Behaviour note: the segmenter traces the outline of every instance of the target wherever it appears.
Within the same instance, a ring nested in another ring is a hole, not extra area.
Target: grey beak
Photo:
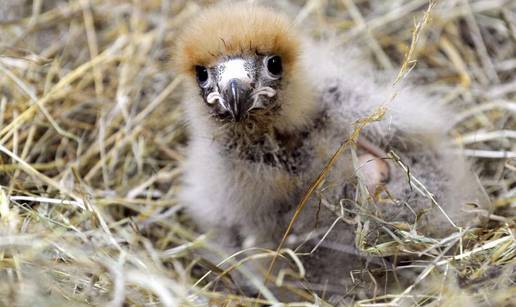
[[[239,121],[244,118],[246,114],[252,103],[250,98],[251,94],[251,88],[247,85],[238,79],[231,79],[229,83],[223,94],[227,109],[228,109],[232,116],[234,121]]]

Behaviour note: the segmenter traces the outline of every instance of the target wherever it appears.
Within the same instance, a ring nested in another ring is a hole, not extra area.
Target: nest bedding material
[[[221,292],[212,284],[232,282],[196,255],[195,251],[209,245],[209,234],[199,234],[174,198],[180,182],[185,136],[180,105],[181,79],[170,66],[174,41],[184,22],[210,1],[37,0],[33,1],[0,0],[0,305],[166,305],[183,305],[271,303],[269,297],[245,297],[237,290]],[[515,266],[514,209],[516,197],[516,5],[512,0],[442,1],[431,8],[428,18],[421,24],[429,3],[423,0],[371,1],[367,0],[321,1],[293,1],[278,1],[274,4],[285,10],[314,37],[332,37],[340,44],[353,44],[381,70],[395,77],[401,66],[403,78],[417,83],[440,99],[435,103],[452,104],[457,110],[454,127],[450,133],[474,162],[476,171],[496,210],[489,215],[489,223],[479,228],[460,231],[443,240],[421,237],[400,229],[397,240],[370,247],[364,252],[402,255],[416,253],[426,255],[419,261],[399,265],[400,276],[412,280],[409,284],[376,298],[353,292],[339,299],[304,297],[305,304],[412,305],[512,305],[515,291]],[[443,254],[451,249],[452,255]]]

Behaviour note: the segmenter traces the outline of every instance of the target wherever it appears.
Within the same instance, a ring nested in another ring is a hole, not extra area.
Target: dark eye
[[[277,56],[271,56],[267,61],[267,68],[270,73],[274,76],[280,76],[283,70],[281,57]]]
[[[201,86],[208,81],[209,75],[208,77],[208,72],[207,68],[203,66],[197,65],[195,68],[197,80],[198,82]]]

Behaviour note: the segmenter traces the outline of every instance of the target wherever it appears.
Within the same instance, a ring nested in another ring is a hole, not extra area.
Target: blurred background
[[[0,306],[85,304],[142,305],[206,304],[209,298],[213,304],[248,304],[254,299],[224,294],[196,282],[204,272],[194,251],[203,244],[204,236],[197,232],[175,199],[187,137],[180,106],[181,80],[171,64],[174,42],[183,25],[203,7],[218,1],[150,0],[71,0],[0,0]],[[496,208],[490,226],[477,234],[480,245],[467,247],[473,251],[484,242],[494,242],[491,247],[476,252],[446,279],[447,287],[416,289],[421,296],[416,301],[470,304],[509,304],[514,293],[514,258],[516,246],[513,232],[516,195],[516,0],[451,0],[434,2],[426,0],[281,0],[253,2],[272,5],[288,14],[305,34],[315,39],[330,39],[340,46],[353,46],[388,78],[394,80],[411,45],[415,26],[430,4],[435,4],[419,35],[411,60],[417,60],[404,82],[416,84],[434,96],[435,103],[449,105],[456,111],[452,136],[474,162],[475,170]]]

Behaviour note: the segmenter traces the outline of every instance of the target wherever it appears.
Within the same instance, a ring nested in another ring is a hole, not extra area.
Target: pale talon
[[[389,178],[389,166],[385,161],[378,157],[368,153],[358,156],[358,167],[357,171],[363,179],[368,190],[370,194],[374,194],[378,186],[387,182]]]

